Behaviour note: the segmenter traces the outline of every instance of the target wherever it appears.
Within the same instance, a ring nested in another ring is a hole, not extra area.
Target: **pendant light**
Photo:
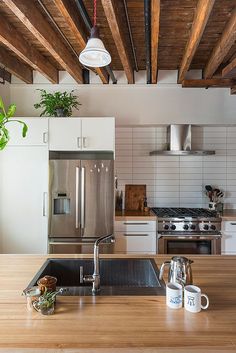
[[[90,37],[84,50],[80,53],[79,60],[84,67],[92,67],[96,68],[99,67],[103,67],[109,65],[111,61],[111,57],[108,51],[106,50],[104,45],[102,41],[99,37],[99,30],[96,24],[96,17],[97,7],[96,0],[94,0],[94,24],[91,30],[91,32]]]

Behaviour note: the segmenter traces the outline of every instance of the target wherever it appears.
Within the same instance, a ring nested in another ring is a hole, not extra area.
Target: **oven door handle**
[[[195,240],[213,240],[217,239],[222,238],[222,236],[221,234],[217,235],[210,235],[204,236],[206,235],[196,235],[190,236],[192,235],[186,236],[177,236],[169,235],[171,236],[160,234],[158,235],[158,239],[163,238],[161,239],[175,240],[180,239],[180,240],[184,239]]]

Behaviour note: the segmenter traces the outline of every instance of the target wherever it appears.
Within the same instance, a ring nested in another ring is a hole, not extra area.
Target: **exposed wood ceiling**
[[[102,83],[108,83],[110,70],[124,70],[128,83],[134,83],[134,69],[147,70],[151,76],[150,83],[158,83],[158,70],[179,70],[178,82],[185,87],[231,87],[231,93],[235,93],[236,69],[236,0],[97,0],[97,21],[100,31],[100,35],[107,49],[111,53],[112,60],[109,70],[105,68],[93,70],[99,75]],[[0,65],[27,83],[32,83],[32,70],[38,70],[53,83],[58,82],[58,70],[67,70],[77,82],[84,82],[84,68],[80,65],[78,57],[85,44],[89,34],[88,24],[85,23],[79,9],[78,3],[82,3],[82,0],[0,0]],[[200,69],[203,73],[204,80],[192,81],[185,80],[189,69]],[[145,3],[150,2],[150,33],[145,31],[145,18],[144,13]],[[83,3],[91,24],[93,16],[93,0],[84,0]],[[147,34],[150,35],[150,60],[147,60]],[[51,17],[49,17],[42,5],[46,8]],[[127,14],[130,22],[127,22]]]

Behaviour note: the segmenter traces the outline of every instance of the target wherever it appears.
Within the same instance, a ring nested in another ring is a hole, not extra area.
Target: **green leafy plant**
[[[16,109],[16,105],[12,104],[9,106],[7,112],[6,110],[1,96],[0,99],[0,150],[3,150],[6,146],[10,139],[10,135],[8,130],[6,126],[7,126],[8,123],[12,122],[16,122],[22,124],[22,136],[25,137],[27,133],[28,129],[27,125],[22,121],[13,119],[15,120],[10,119],[14,116]]]
[[[50,314],[54,312],[52,311],[51,313],[50,308],[54,309],[54,304],[56,299],[56,295],[59,294],[60,294],[64,291],[63,290],[61,287],[58,291],[49,291],[45,290],[45,292],[34,302],[33,303],[33,307],[34,307],[36,311],[40,311],[43,314]]]
[[[34,106],[37,110],[39,108],[43,109],[42,114],[41,112],[40,116],[62,116],[58,112],[58,110],[63,110],[63,116],[71,116],[72,114],[72,108],[79,110],[79,106],[81,105],[78,100],[77,96],[73,95],[74,90],[73,90],[69,93],[65,91],[66,92],[61,92],[57,91],[53,93],[48,93],[46,90],[42,89],[38,89],[41,93],[41,99],[39,103],[34,104]]]

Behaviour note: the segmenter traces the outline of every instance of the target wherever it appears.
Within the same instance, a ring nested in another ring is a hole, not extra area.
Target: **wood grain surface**
[[[125,187],[125,210],[130,211],[141,211],[143,204],[144,199],[146,196],[146,185],[144,184],[136,185],[130,184],[126,184]]]
[[[176,310],[170,309],[165,305],[165,297],[152,296],[146,297],[105,297],[100,296],[92,297],[58,297],[55,315],[46,317],[36,312],[27,312],[25,300],[21,293],[48,256],[35,255],[0,255],[0,348],[7,352],[6,348],[21,352],[21,348],[29,348],[30,353],[35,348],[41,348],[40,352],[47,352],[49,348],[54,352],[73,350],[69,352],[82,352],[85,348],[92,352],[97,348],[110,348],[109,353],[115,348],[123,348],[125,352],[133,351],[144,352],[148,347],[150,352],[166,352],[178,348],[177,352],[187,352],[236,351],[236,256],[190,256],[194,260],[193,269],[194,283],[200,286],[209,297],[210,301],[209,309],[198,314],[194,314],[187,312],[183,309]],[[162,255],[154,257],[159,265],[168,257]],[[56,257],[80,257],[75,255],[57,255]],[[86,258],[91,256],[87,255],[79,256]],[[121,255],[115,257],[126,257]]]

